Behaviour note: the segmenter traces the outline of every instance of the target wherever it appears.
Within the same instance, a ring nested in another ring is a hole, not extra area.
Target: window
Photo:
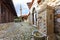
[[[5,23],[6,21],[6,10],[4,9],[6,9],[2,4],[1,7],[1,11],[2,23]]]
[[[56,14],[60,14],[60,9],[58,9],[57,11],[56,9]]]
[[[5,8],[2,4],[1,6],[1,13],[3,14],[5,12]]]
[[[3,5],[1,5],[1,13],[3,13]]]

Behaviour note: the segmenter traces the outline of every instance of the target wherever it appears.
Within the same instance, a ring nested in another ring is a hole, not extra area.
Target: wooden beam
[[[60,18],[60,14],[55,15],[58,17],[56,18]]]
[[[58,14],[54,16],[56,17],[54,18],[60,18],[60,14]]]

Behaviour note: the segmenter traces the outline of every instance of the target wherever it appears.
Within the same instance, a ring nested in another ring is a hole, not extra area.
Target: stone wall
[[[57,38],[57,40],[60,40],[60,6],[57,6],[55,9],[55,27],[54,25],[55,29],[54,32],[55,30],[55,34]]]

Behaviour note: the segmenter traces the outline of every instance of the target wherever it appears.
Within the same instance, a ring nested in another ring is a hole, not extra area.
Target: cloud
[[[19,3],[17,4],[21,3],[25,3],[33,1],[31,0],[14,0],[12,1],[16,4]]]
[[[25,3],[30,2],[33,0],[12,0],[14,4],[16,11],[18,16],[20,16],[20,3],[22,7],[22,13],[23,15],[28,14],[29,10],[27,4]]]

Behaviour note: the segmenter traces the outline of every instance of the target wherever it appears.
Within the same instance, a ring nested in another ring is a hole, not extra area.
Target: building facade
[[[0,23],[2,23],[13,22],[15,17],[16,16],[17,16],[14,6],[12,0],[0,0]]]
[[[54,7],[55,12],[54,12],[54,24],[53,25],[54,25],[54,33],[55,33],[55,37],[57,38],[55,40],[60,40],[60,36],[59,35],[60,35],[60,30],[59,29],[60,29],[60,26],[59,26],[60,25],[60,0],[51,0],[49,2],[47,5],[51,6],[51,7]],[[59,36],[59,37],[58,37]]]
[[[60,1],[59,0],[40,0],[39,4],[37,4],[37,1],[39,1],[39,0],[35,0],[30,10],[30,23],[36,27],[37,27],[40,33],[42,33],[46,35],[48,40],[58,40],[54,38],[57,36],[55,35],[54,30],[58,34],[57,31],[60,32],[57,28],[59,28],[59,26],[60,24],[59,23],[60,22],[60,12],[59,12],[60,11],[60,8],[59,8],[60,6],[59,5],[60,5]],[[56,20],[58,20],[58,24],[57,23]],[[57,19],[54,19],[54,18],[57,18]],[[56,24],[56,25],[53,24]],[[55,22],[54,21],[55,21]],[[56,26],[57,25],[57,26]]]
[[[34,0],[31,1],[33,2],[28,2],[27,5],[29,9],[30,10],[34,2]],[[29,24],[31,24],[32,26],[31,21],[31,15],[29,10],[28,19]]]
[[[60,36],[59,35],[60,35],[60,26],[59,25],[60,25],[60,1],[59,0],[40,0],[39,4],[37,4],[37,1],[39,1],[39,0],[34,0],[34,1],[30,9],[29,20],[30,22],[29,23],[34,26],[37,27],[40,33],[42,33],[47,36],[47,40],[60,40]],[[59,36],[59,37],[58,36]]]
[[[30,15],[23,15],[21,16],[20,16],[22,20],[22,22],[28,22],[28,16]]]

